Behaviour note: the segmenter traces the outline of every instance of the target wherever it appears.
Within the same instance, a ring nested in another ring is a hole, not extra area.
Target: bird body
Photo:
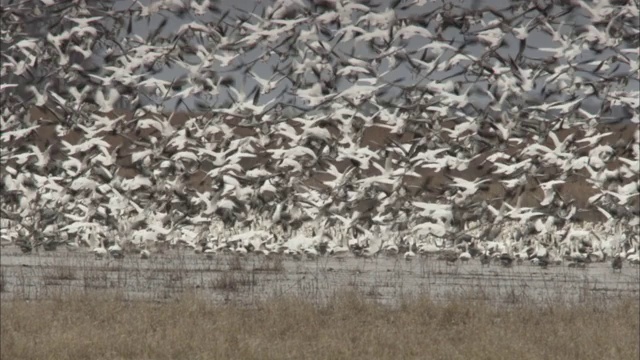
[[[93,249],[92,251],[94,254],[96,259],[102,259],[107,256],[108,253],[106,249],[102,246],[101,246]]]
[[[122,247],[116,242],[115,244],[111,246],[107,249],[109,253],[110,256],[116,259],[120,259],[124,258],[124,253]]]

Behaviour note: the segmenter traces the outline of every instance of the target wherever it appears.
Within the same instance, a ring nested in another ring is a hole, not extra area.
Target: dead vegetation
[[[2,345],[0,355],[7,359],[41,359],[54,357],[58,359],[163,359],[189,358],[194,359],[400,359],[432,358],[437,359],[539,359],[546,358],[569,359],[638,359],[639,305],[637,299],[622,300],[606,305],[589,302],[567,306],[524,305],[505,308],[485,303],[468,302],[466,298],[454,297],[445,303],[431,301],[425,297],[402,300],[399,306],[391,307],[376,303],[353,291],[344,291],[337,293],[323,306],[295,297],[283,297],[260,302],[251,307],[234,304],[216,305],[189,293],[174,302],[160,304],[153,302],[128,302],[117,296],[80,296],[33,302],[3,302],[0,316]],[[41,326],[46,317],[48,326]]]
[[[46,284],[56,284],[65,281],[69,281],[76,280],[78,277],[76,273],[76,270],[69,266],[55,265],[57,266],[47,267],[42,276],[42,277]]]
[[[230,256],[236,259],[219,256],[214,261],[193,257],[144,262],[135,258],[110,263],[98,262],[89,257],[70,257],[64,261],[52,256],[45,257],[35,266],[24,266],[23,260],[13,259],[14,266],[3,265],[0,277],[10,284],[2,294],[0,358],[40,359],[53,357],[57,359],[235,359],[406,359],[429,358],[464,359],[558,358],[567,359],[635,359],[638,355],[637,333],[639,308],[636,271],[590,278],[581,271],[558,268],[555,272],[539,273],[523,265],[507,270],[470,273],[471,263],[459,268],[420,260],[410,263],[380,259],[365,263],[354,259],[351,263],[305,261],[290,264],[277,257]]]
[[[0,268],[0,293],[5,292],[6,288],[6,281],[5,274],[1,267]]]
[[[228,270],[233,271],[240,271],[244,269],[242,258],[238,256],[232,256],[227,259],[227,264]]]
[[[219,290],[232,292],[237,291],[242,287],[256,286],[257,282],[253,274],[244,273],[226,272],[220,272],[215,279],[211,280],[211,288],[215,290]]]
[[[282,256],[269,256],[263,258],[261,262],[255,267],[254,266],[253,271],[258,272],[266,272],[281,273],[285,271],[284,260]]]
[[[108,288],[109,284],[108,277],[106,272],[92,269],[86,269],[83,273],[83,286],[86,292],[88,290]]]

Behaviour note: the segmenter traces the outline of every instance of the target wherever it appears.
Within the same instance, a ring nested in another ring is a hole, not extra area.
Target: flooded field
[[[589,264],[585,269],[568,268],[565,264],[545,269],[525,263],[508,268],[497,265],[483,266],[477,261],[450,265],[432,258],[417,258],[409,262],[401,258],[380,257],[368,260],[352,258],[342,260],[322,257],[312,260],[295,260],[284,257],[273,257],[218,255],[211,259],[185,251],[176,251],[144,260],[132,255],[120,260],[111,259],[97,260],[90,253],[60,251],[26,255],[14,248],[4,248],[0,259],[2,288],[0,295],[3,300],[16,299],[38,300],[65,295],[102,293],[115,294],[124,298],[163,301],[175,299],[186,293],[199,295],[217,302],[248,304],[273,298],[294,296],[320,303],[345,290],[353,290],[382,303],[394,305],[399,298],[426,297],[438,301],[460,296],[469,301],[489,301],[496,304],[515,304],[524,301],[538,303],[577,302],[637,297],[640,290],[640,268],[626,264],[620,273],[612,271],[609,262]]]

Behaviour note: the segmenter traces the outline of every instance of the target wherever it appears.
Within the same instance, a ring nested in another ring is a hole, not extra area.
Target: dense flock
[[[261,3],[249,10],[209,1],[162,1],[119,3],[85,0],[65,2],[4,0],[1,18],[2,40],[1,99],[2,246],[18,246],[25,252],[72,250],[94,253],[96,258],[138,256],[147,259],[181,246],[209,258],[226,253],[242,256],[285,256],[302,259],[392,256],[406,261],[425,256],[451,263],[478,261],[483,264],[585,267],[588,263],[609,261],[615,271],[627,263],[639,265],[640,171],[639,10],[634,1],[510,1],[501,8],[468,1],[386,1],[279,0]]]

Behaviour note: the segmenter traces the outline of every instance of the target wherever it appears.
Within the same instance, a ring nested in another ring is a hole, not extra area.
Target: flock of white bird
[[[99,1],[56,2],[27,0],[5,6],[2,16],[1,120],[2,144],[2,245],[18,245],[24,251],[85,248],[99,258],[121,258],[134,252],[145,260],[170,247],[185,246],[209,258],[222,254],[280,256],[302,259],[390,256],[409,260],[427,255],[451,263],[477,260],[482,263],[586,266],[590,262],[610,262],[615,271],[626,262],[638,265],[640,210],[640,108],[637,6],[630,1],[574,1],[556,5],[533,1],[514,2],[507,8],[466,8],[454,2],[402,1],[378,4],[371,2],[278,0],[250,11],[218,9],[214,1],[155,1],[119,10]],[[587,202],[566,197],[566,189],[579,184],[590,191]],[[181,69],[185,74],[163,81],[159,73],[168,67]],[[523,206],[532,186],[544,195],[532,206]],[[133,31],[134,25],[154,19],[145,38]],[[580,213],[597,212],[605,221],[579,222]],[[181,21],[178,31],[167,31],[168,14]],[[551,48],[532,43],[534,36],[550,38]],[[185,123],[175,123],[179,110],[191,114]],[[373,129],[386,133],[382,139],[366,139]],[[584,105],[597,100],[599,109],[592,113]],[[505,195],[493,200],[489,195],[497,187]],[[582,19],[583,25],[566,22],[569,15]],[[132,110],[120,116],[113,111],[125,107]],[[444,183],[429,183],[429,179],[440,176]],[[628,126],[603,124],[619,120]]]

